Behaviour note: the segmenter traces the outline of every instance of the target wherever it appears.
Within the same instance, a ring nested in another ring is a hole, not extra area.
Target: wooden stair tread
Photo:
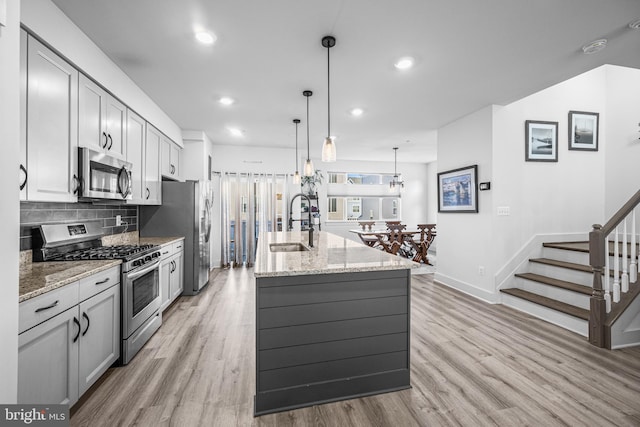
[[[586,253],[589,253],[589,241],[576,241],[574,242],[549,242],[543,243],[543,247]],[[609,242],[609,255],[614,257],[615,253],[615,246],[614,242]],[[631,245],[630,241],[627,244],[627,249],[628,257],[630,257]],[[619,242],[619,256],[622,257],[622,242]],[[640,243],[636,243],[636,247],[640,249]]]
[[[546,276],[533,273],[519,273],[514,275],[518,277],[552,286],[587,295],[591,295],[593,290],[592,288],[572,282],[556,279]]]
[[[531,262],[555,266],[584,272],[592,273],[592,268],[588,265],[569,262],[552,259],[546,258],[536,258],[528,260]]]
[[[585,320],[589,320],[589,310],[587,310],[543,296],[517,288],[509,288],[505,289],[501,289],[500,291],[507,294],[550,308],[575,317]]]

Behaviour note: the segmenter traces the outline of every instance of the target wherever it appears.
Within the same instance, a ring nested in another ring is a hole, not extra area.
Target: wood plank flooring
[[[434,284],[431,275],[412,275],[411,352],[411,390],[339,402],[254,418],[253,407],[255,364],[255,301],[254,279],[250,268],[221,271],[200,296],[182,297],[165,312],[162,327],[127,367],[112,368],[72,409],[71,426],[447,426],[640,426],[640,348],[611,351],[595,348],[580,336],[504,306],[488,304],[446,287]]]

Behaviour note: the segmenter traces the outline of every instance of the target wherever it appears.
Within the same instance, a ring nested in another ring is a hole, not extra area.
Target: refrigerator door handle
[[[205,221],[206,227],[205,242],[209,242],[211,231],[211,214],[210,212],[211,206],[208,198],[205,201]]]

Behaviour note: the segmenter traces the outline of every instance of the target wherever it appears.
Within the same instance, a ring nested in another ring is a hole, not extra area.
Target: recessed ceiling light
[[[592,54],[598,52],[602,50],[606,47],[607,43],[607,39],[600,39],[584,45],[582,48],[584,54]]]
[[[360,116],[364,113],[363,109],[359,108],[353,108],[351,111],[351,115],[355,116],[356,117]]]
[[[204,44],[213,44],[217,39],[217,37],[212,33],[204,31],[198,31],[200,32],[196,32],[195,36],[198,41]]]
[[[634,29],[640,29],[640,19],[636,19],[628,24],[629,28]]]
[[[403,57],[398,60],[394,65],[397,69],[399,69],[403,70],[411,68],[414,64],[414,58],[410,57]]]
[[[234,137],[242,137],[243,135],[243,131],[239,129],[229,127],[228,130]]]
[[[235,101],[233,98],[227,97],[222,97],[219,99],[219,103],[226,106],[232,105]]]

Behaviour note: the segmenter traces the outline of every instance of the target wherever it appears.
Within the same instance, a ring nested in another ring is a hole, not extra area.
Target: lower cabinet
[[[163,246],[161,250],[162,256],[160,272],[160,290],[162,303],[161,310],[166,309],[177,297],[181,295],[184,287],[183,268],[184,258],[183,241]]]
[[[73,405],[79,398],[119,357],[120,349],[120,287],[117,280],[112,280],[113,285],[64,311],[19,334],[18,365],[18,404],[64,404]],[[29,305],[24,308],[35,312],[33,302],[29,300]],[[119,266],[113,273],[119,275]],[[86,285],[82,280],[79,286]],[[77,283],[69,286],[79,287]]]

